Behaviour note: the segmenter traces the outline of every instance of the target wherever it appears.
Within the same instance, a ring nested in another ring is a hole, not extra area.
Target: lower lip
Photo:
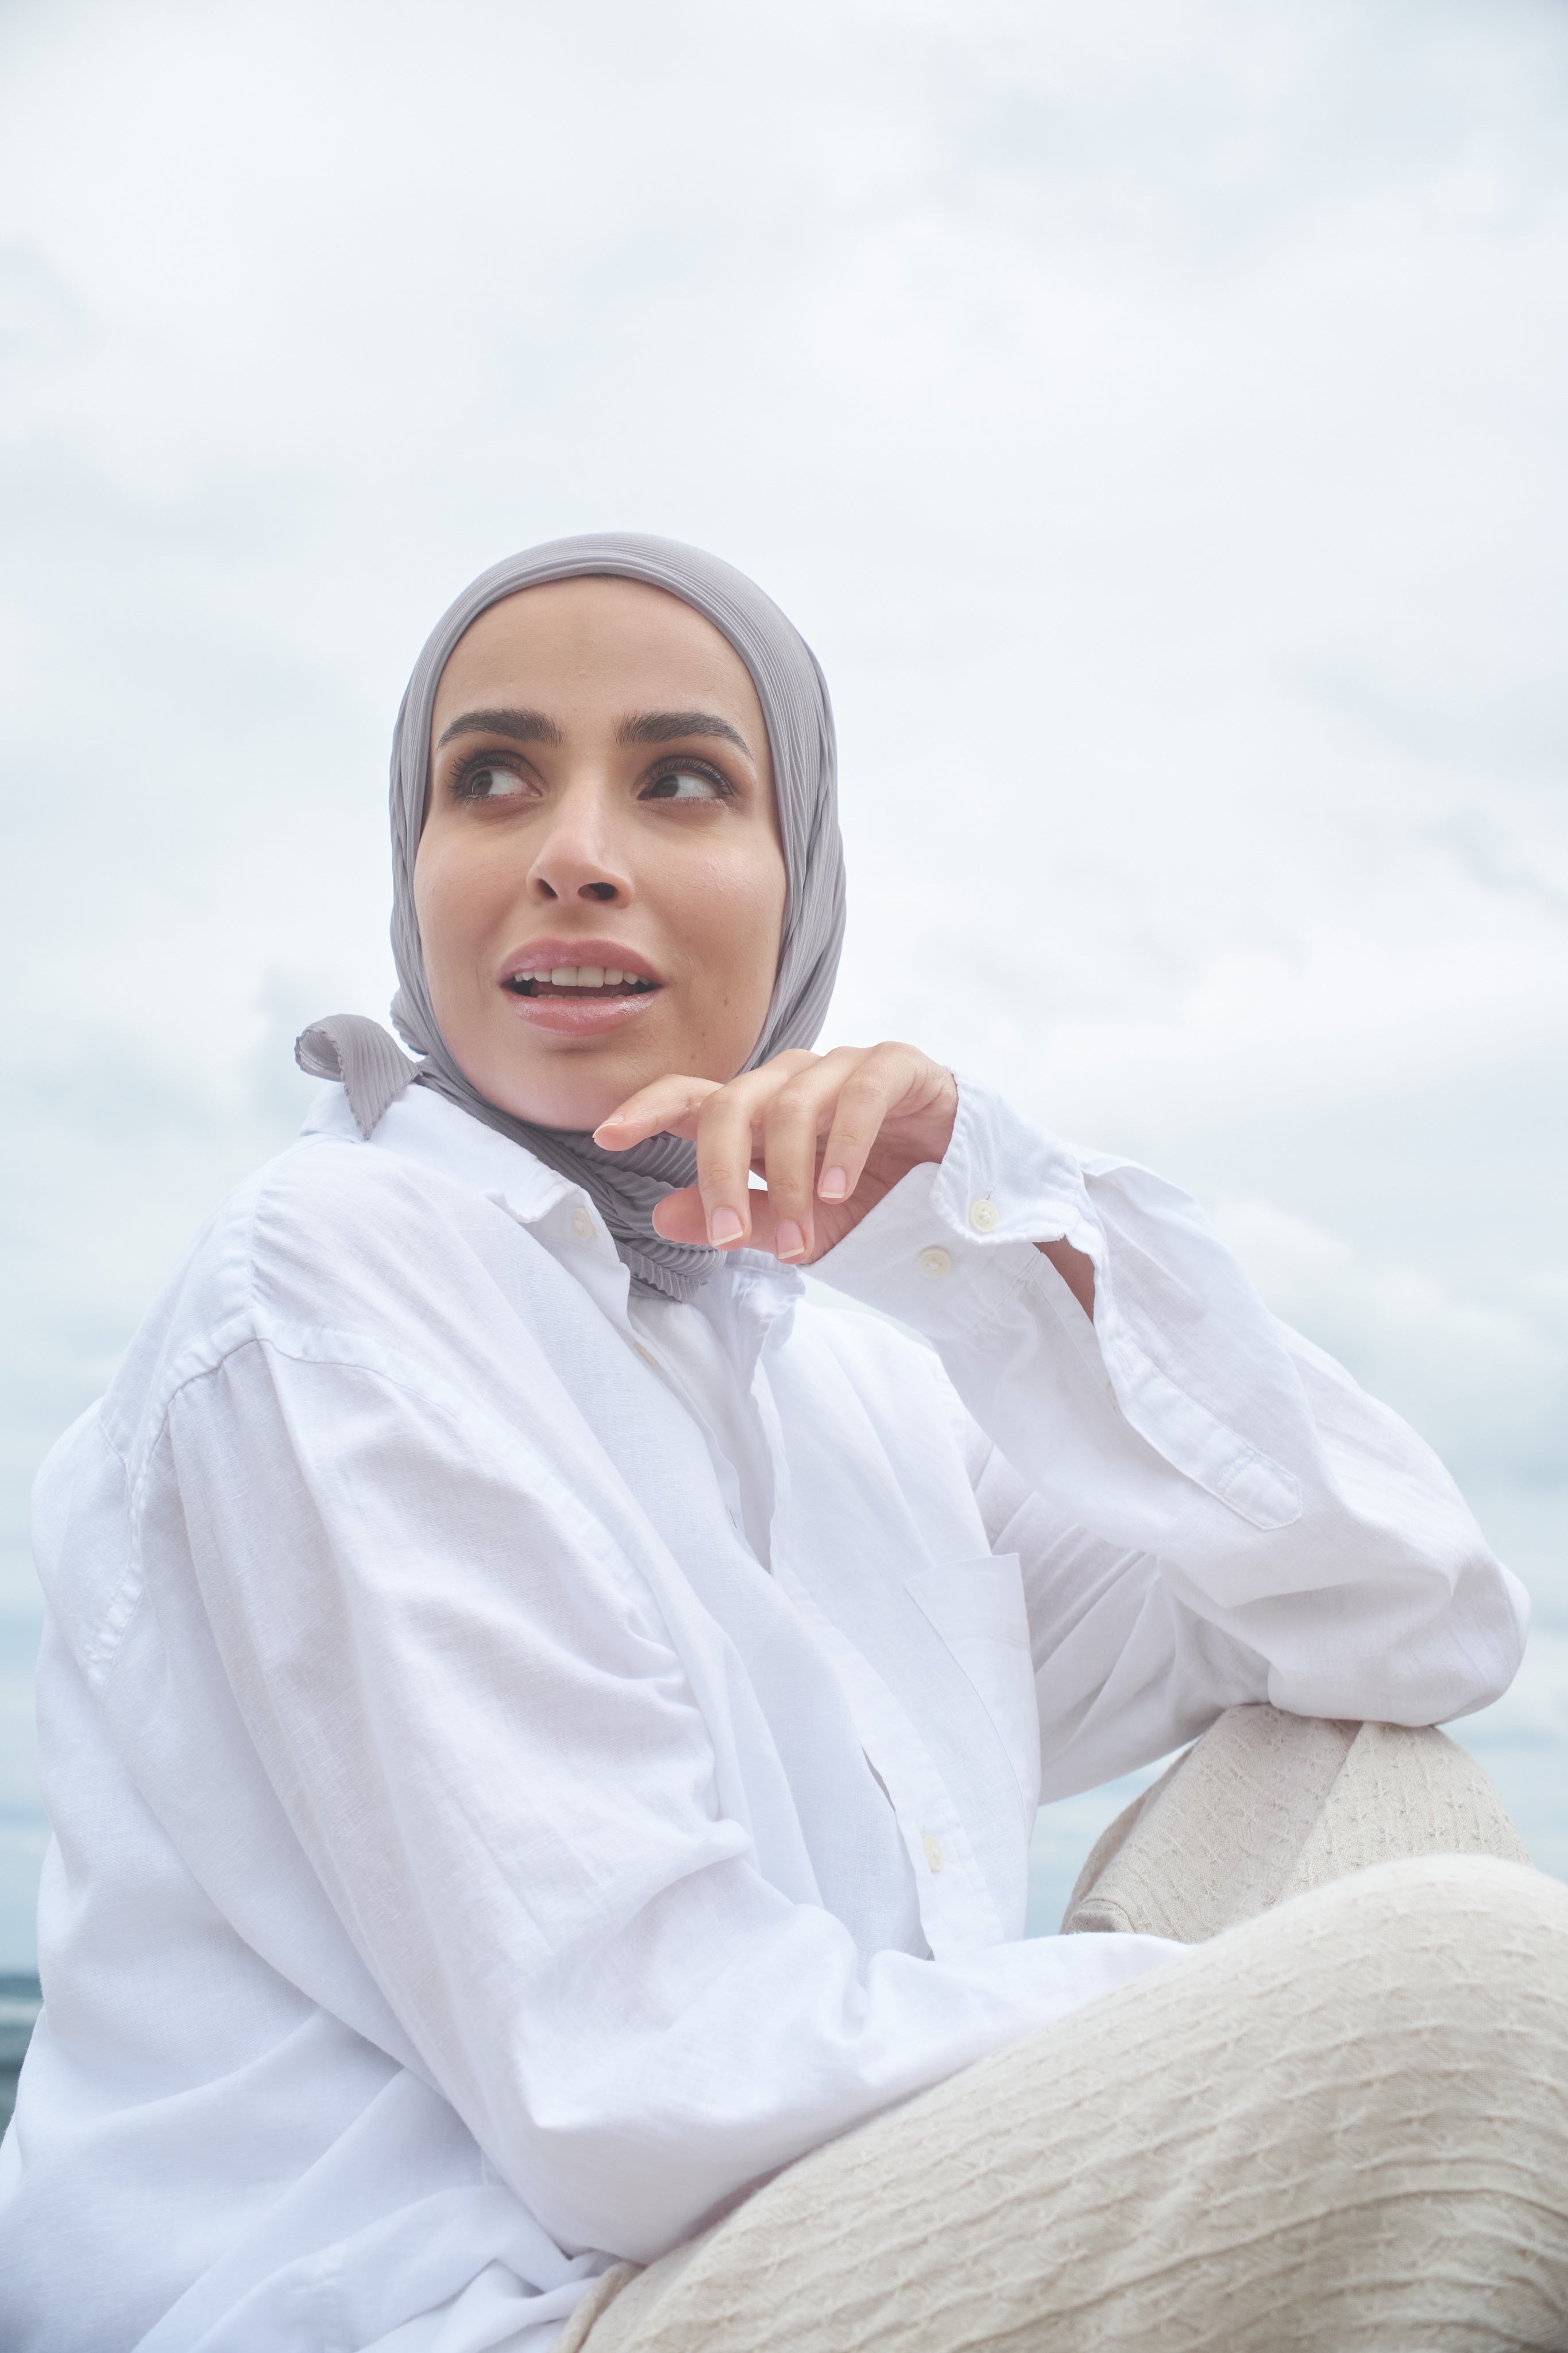
[[[566,1037],[594,1037],[617,1030],[635,1020],[652,1005],[661,991],[656,988],[642,993],[595,999],[538,995],[527,997],[510,990],[504,991],[511,1009],[531,1030]]]

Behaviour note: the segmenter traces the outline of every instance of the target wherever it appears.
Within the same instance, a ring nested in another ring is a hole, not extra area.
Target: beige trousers
[[[734,2213],[643,2271],[618,2264],[569,2323],[557,2353],[1497,2353],[1502,2348],[1568,2348],[1568,1888],[1532,1871],[1486,1777],[1441,1734],[1313,1723],[1255,1707],[1226,1716],[1101,1839],[1068,1907],[1068,1927],[1140,1929],[1212,1943],[963,2073],[788,2168]]]

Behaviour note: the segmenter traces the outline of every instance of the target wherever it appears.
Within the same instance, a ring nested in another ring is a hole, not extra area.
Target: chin
[[[647,1080],[640,1074],[622,1070],[569,1067],[564,1057],[554,1068],[532,1066],[521,1072],[513,1063],[492,1071],[485,1078],[469,1077],[481,1093],[510,1115],[543,1127],[590,1133]]]

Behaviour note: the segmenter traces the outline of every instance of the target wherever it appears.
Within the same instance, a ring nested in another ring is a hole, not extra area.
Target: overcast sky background
[[[0,752],[5,770],[5,1558],[0,1588],[0,1962],[26,1960],[40,1830],[25,1699],[38,1607],[26,1543],[26,1488],[47,1443],[97,1392],[178,1252],[226,1187],[293,1132],[306,1094],[289,1044],[307,1017],[386,1005],[384,751],[403,680],[428,625],[467,577],[510,548],[584,527],[651,529],[709,544],[757,576],[816,645],[837,701],[853,906],[830,1041],[910,1035],[1073,1137],[1132,1150],[1201,1194],[1275,1305],[1408,1414],[1442,1451],[1537,1599],[1537,1634],[1515,1693],[1470,1727],[1542,1862],[1568,1874],[1568,10],[1563,0],[685,0],[155,3],[0,5]],[[1043,1903],[1096,1819],[1096,1799],[1045,1826]]]

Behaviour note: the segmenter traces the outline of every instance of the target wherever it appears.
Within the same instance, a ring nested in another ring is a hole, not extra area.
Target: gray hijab
[[[400,710],[393,744],[390,798],[395,896],[390,933],[400,985],[390,1011],[398,1032],[422,1059],[412,1062],[380,1025],[360,1015],[329,1016],[300,1033],[296,1058],[309,1073],[342,1082],[360,1130],[368,1138],[386,1109],[412,1082],[433,1088],[585,1189],[597,1207],[634,1280],[665,1295],[688,1300],[710,1274],[717,1252],[669,1243],[653,1230],[652,1209],[668,1191],[695,1182],[695,1147],[667,1134],[621,1154],[606,1154],[587,1133],[546,1128],[512,1116],[483,1098],[458,1069],[439,1032],[428,995],[414,902],[414,865],[427,802],[432,712],[441,672],[464,631],[490,605],[523,588],[567,577],[592,575],[635,579],[673,593],[707,618],[734,648],[751,673],[767,727],[787,876],[787,897],[773,1001],[747,1068],[816,1039],[835,981],[845,921],[845,882],[837,819],[834,723],[826,682],[812,653],[780,610],[743,575],[700,550],[660,538],[597,533],[549,543],[504,560],[470,583],[438,622],[416,661]]]

